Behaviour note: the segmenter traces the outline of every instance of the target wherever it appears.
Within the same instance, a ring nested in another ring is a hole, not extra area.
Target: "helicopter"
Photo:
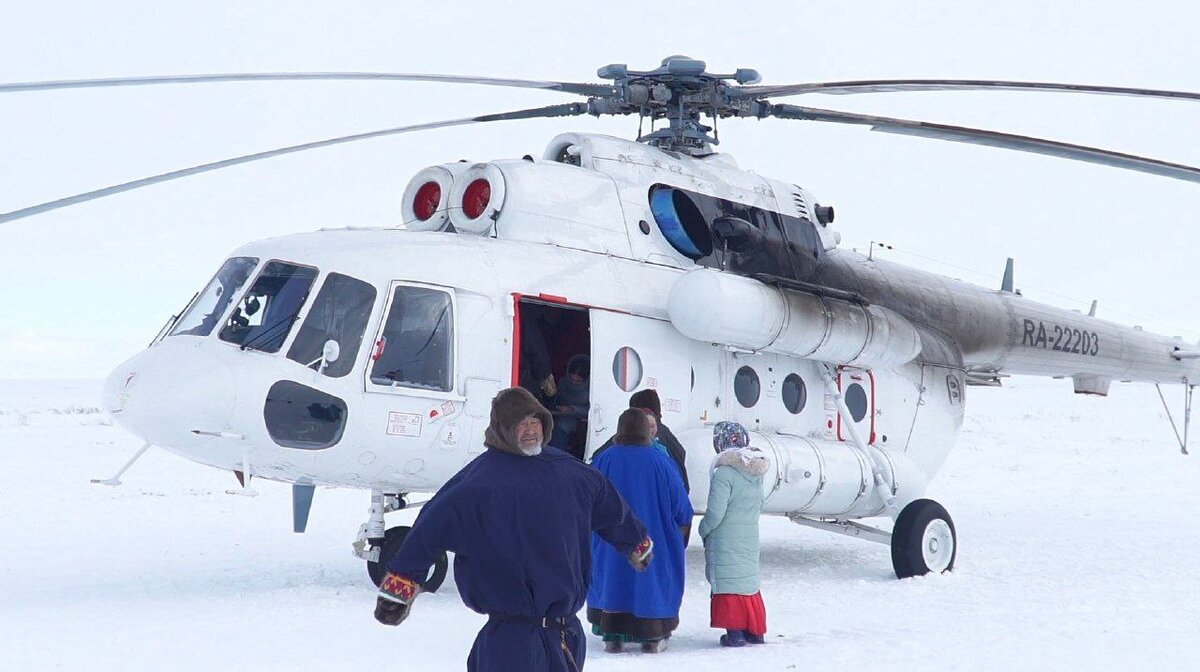
[[[371,506],[352,547],[376,583],[408,532],[405,526],[387,528],[385,514],[421,504],[411,496],[432,492],[480,453],[492,397],[504,387],[537,388],[582,354],[590,361],[588,408],[563,446],[586,460],[612,433],[633,392],[653,388],[662,400],[663,419],[685,447],[695,509],[705,508],[713,424],[726,419],[741,422],[772,464],[764,481],[764,515],[888,545],[898,578],[952,570],[959,543],[950,512],[923,494],[946,460],[962,424],[967,386],[998,386],[1012,374],[1071,378],[1076,394],[1105,395],[1113,381],[1184,385],[1183,450],[1186,444],[1200,349],[1165,336],[1028,300],[1015,290],[1011,262],[999,289],[988,289],[841,248],[833,208],[796,183],[757,175],[716,150],[719,120],[771,118],[868,126],[871,130],[1025,151],[1200,183],[1200,168],[1073,144],[972,128],[776,103],[769,99],[813,93],[842,94],[955,90],[1021,90],[1200,100],[1200,94],[1149,89],[988,80],[872,80],[766,85],[752,68],[716,75],[697,59],[670,55],[655,69],[637,72],[619,63],[598,69],[598,83],[387,73],[251,73],[0,84],[0,93],[79,88],[292,80],[416,81],[540,89],[584,97],[584,101],[385,129],[294,145],[194,166],[0,214],[0,223],[204,172],[319,147],[439,128],[543,117],[637,115],[636,139],[568,132],[552,139],[540,157],[435,164],[415,173],[404,191],[400,221],[395,227],[327,229],[252,242],[233,251],[214,276],[141,352],[116,368],[104,383],[103,408],[145,444],[113,477],[96,482],[115,485],[151,445],[235,474],[242,494],[253,494],[252,476],[292,484],[294,531],[304,532],[317,486],[369,489]],[[425,584],[435,590],[448,570],[443,557]],[[891,517],[890,530],[863,520]]]

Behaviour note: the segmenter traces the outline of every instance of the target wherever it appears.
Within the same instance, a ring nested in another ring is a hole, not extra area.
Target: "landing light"
[[[491,198],[491,186],[488,180],[483,178],[479,178],[472,181],[467,187],[464,192],[462,205],[464,214],[471,219],[478,219],[487,208]]]

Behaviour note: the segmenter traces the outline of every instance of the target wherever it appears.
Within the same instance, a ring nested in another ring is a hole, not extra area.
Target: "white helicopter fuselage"
[[[272,353],[257,348],[241,323],[250,295],[226,296],[207,334],[183,333],[178,326],[113,372],[106,385],[105,405],[119,422],[153,444],[214,467],[297,484],[362,488],[391,493],[432,492],[484,449],[482,439],[494,393],[521,381],[522,309],[569,311],[588,325],[578,351],[591,357],[585,450],[590,454],[614,433],[618,416],[635,389],[657,389],[664,420],[687,449],[693,504],[705,508],[713,423],[740,421],[773,462],[764,483],[766,512],[842,520],[880,515],[886,504],[872,487],[872,460],[900,505],[920,497],[947,457],[962,421],[966,385],[993,382],[1003,373],[1074,377],[1077,392],[1104,394],[1110,380],[1177,382],[1197,379],[1195,360],[1172,356],[1183,349],[1177,341],[991,290],[837,249],[838,236],[817,217],[811,193],[739,169],[726,157],[691,158],[603,136],[569,134],[554,139],[543,159],[435,166],[419,174],[404,197],[407,229],[327,230],[254,242],[233,252],[252,269],[238,289],[250,289],[271,262],[308,268],[311,282]],[[802,219],[813,227],[817,265],[804,280],[776,281],[700,265],[669,239],[649,202],[655,184]],[[332,273],[374,287],[359,334],[339,339],[336,358],[292,358],[315,316]],[[432,179],[441,185],[435,217],[417,222],[412,216],[415,189]],[[483,177],[492,188],[483,214],[468,221],[459,205],[468,185]],[[445,306],[435,322],[407,330],[395,321],[419,299]],[[394,368],[382,372],[382,363],[406,353]],[[836,390],[822,376],[833,365]]]

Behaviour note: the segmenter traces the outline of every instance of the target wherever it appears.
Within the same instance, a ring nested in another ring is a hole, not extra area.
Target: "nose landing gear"
[[[360,526],[357,538],[353,545],[355,555],[367,561],[367,569],[370,579],[376,586],[380,585],[387,571],[387,566],[399,551],[411,528],[407,526],[397,526],[385,530],[384,513],[408,508],[408,504],[404,497],[406,493],[388,494],[373,489],[367,522]],[[448,557],[442,552],[422,584],[425,591],[434,592],[441,586],[445,579],[448,569]]]

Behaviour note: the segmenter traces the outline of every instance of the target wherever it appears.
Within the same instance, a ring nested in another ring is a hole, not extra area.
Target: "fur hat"
[[[617,430],[614,440],[614,444],[633,446],[641,446],[650,445],[652,438],[649,421],[642,409],[626,409],[619,417]]]
[[[629,404],[629,408],[645,408],[650,410],[657,420],[661,420],[662,416],[660,399],[656,390],[652,389],[644,389],[633,394],[630,399]]]
[[[518,386],[500,391],[492,401],[490,423],[485,432],[485,445],[516,454],[522,454],[516,435],[516,427],[526,416],[535,415],[541,421],[543,436],[543,448],[553,432],[553,419],[551,413],[541,405],[529,391]]]
[[[743,426],[737,422],[727,421],[721,421],[714,426],[713,443],[715,452],[720,453],[733,448],[743,448],[749,446],[749,437]]]

